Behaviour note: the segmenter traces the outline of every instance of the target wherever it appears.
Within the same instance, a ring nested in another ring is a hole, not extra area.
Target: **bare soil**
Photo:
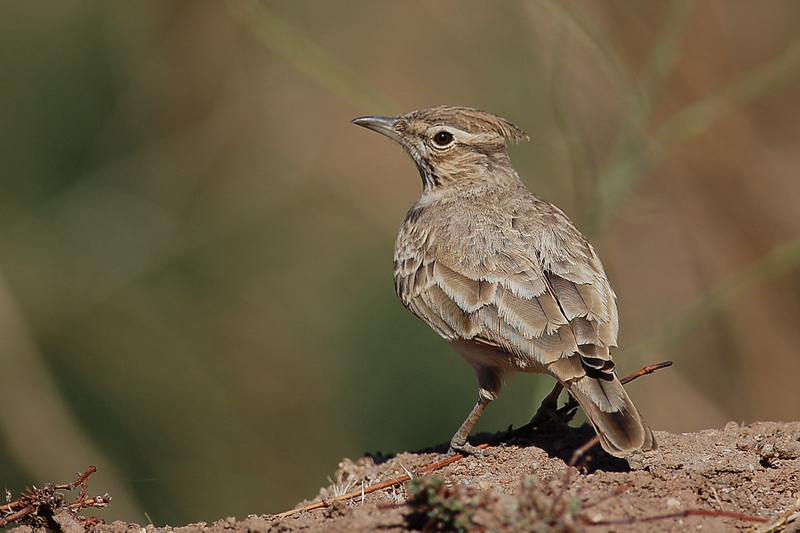
[[[356,460],[344,459],[333,476],[334,484],[321,489],[317,498],[298,504],[298,508],[316,502],[325,502],[324,507],[283,517],[265,515],[163,528],[118,522],[98,525],[95,531],[106,533],[169,531],[177,533],[260,533],[310,531],[339,532],[402,532],[412,530],[460,529],[466,531],[613,531],[617,532],[730,531],[800,531],[800,422],[761,422],[743,426],[731,422],[724,428],[677,435],[658,431],[659,451],[635,455],[627,460],[612,458],[595,445],[576,467],[567,466],[575,450],[594,436],[591,428],[585,426],[572,430],[550,427],[492,448],[493,453],[484,457],[466,457],[408,483],[399,484],[361,496],[360,489],[419,470],[442,459],[443,447],[420,453],[402,453],[392,457],[366,457]],[[335,498],[354,489],[360,495],[347,501]],[[31,528],[19,527],[15,533],[25,533]],[[497,436],[483,435],[486,441]]]

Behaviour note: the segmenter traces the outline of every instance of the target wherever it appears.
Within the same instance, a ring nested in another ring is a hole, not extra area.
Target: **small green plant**
[[[408,504],[413,511],[406,518],[410,527],[421,529],[425,531],[447,531],[464,532],[472,530],[476,504],[476,495],[465,486],[452,486],[438,476],[425,477],[415,477],[409,482],[408,489],[409,499]]]
[[[578,499],[569,497],[562,491],[554,491],[549,483],[540,481],[538,477],[535,476],[525,479],[518,497],[518,516],[514,517],[511,526],[520,531],[548,533],[552,532],[565,533],[575,531],[581,510],[581,503]]]
[[[409,502],[412,512],[405,517],[410,528],[426,531],[481,532],[485,531],[500,532],[513,532],[520,531],[540,533],[567,533],[575,531],[580,518],[581,506],[579,500],[567,497],[564,491],[555,490],[550,484],[535,477],[525,480],[520,491],[514,496],[504,496],[493,491],[480,490],[474,487],[449,483],[439,477],[434,476],[425,478],[418,477],[411,480],[408,486]]]

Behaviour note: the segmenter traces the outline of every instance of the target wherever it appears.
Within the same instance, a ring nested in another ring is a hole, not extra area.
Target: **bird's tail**
[[[602,447],[609,453],[618,457],[623,457],[634,451],[648,451],[658,449],[652,432],[615,375],[611,374],[602,378],[592,377],[585,375],[567,384],[567,389],[579,403],[598,434]]]

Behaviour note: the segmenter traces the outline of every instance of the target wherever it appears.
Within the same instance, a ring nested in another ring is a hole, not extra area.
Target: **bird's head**
[[[506,140],[520,141],[529,139],[525,133],[509,122],[495,115],[479,110],[463,107],[438,106],[408,113],[397,117],[367,116],[354,119],[354,123],[385,135],[399,143],[411,157],[419,170],[425,191],[475,184],[482,181],[512,179],[517,178],[508,158]]]

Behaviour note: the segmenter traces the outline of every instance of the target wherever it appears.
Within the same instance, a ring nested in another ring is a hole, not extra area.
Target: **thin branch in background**
[[[646,174],[641,171],[640,165],[647,143],[646,129],[659,96],[664,87],[666,78],[673,69],[678,59],[682,36],[694,2],[687,0],[681,0],[672,3],[667,11],[646,64],[641,74],[636,91],[631,93],[629,104],[607,165],[600,175],[594,203],[590,213],[588,229],[596,234],[602,233],[615,212],[619,202],[639,179]]]
[[[576,7],[577,3],[552,0],[541,0],[537,3],[523,2],[538,20],[538,8],[543,8],[557,18],[571,36],[584,46],[584,50],[597,58],[597,65],[604,70],[607,78],[624,93],[630,92],[636,84],[636,77],[620,54],[615,48],[604,32],[598,31],[597,26],[587,20]]]
[[[597,59],[595,63],[618,94],[626,95],[635,92],[636,77],[612,42],[572,3],[543,0],[535,4],[523,3],[532,18],[532,24],[538,24],[543,9],[552,15],[560,28],[556,32],[550,69],[551,103],[556,128],[559,133],[556,140],[572,173],[570,177],[575,198],[575,213],[580,216],[581,227],[588,227],[588,221],[584,220],[594,204],[599,175],[598,159],[592,152],[592,146],[581,130],[581,121],[570,120],[568,109],[572,106],[563,96],[569,93],[569,83],[567,68],[571,63],[569,59],[569,46],[574,43],[582,47],[582,51]]]
[[[712,125],[725,116],[765,96],[780,87],[800,77],[800,39],[789,45],[784,53],[759,67],[752,69],[711,96],[688,105],[665,120],[662,124],[650,137],[649,143],[644,142],[645,134],[642,128],[638,133],[642,139],[639,149],[618,154],[609,165],[601,180],[607,190],[599,196],[596,222],[601,229],[610,221],[619,203],[636,184],[656,168],[677,145],[708,130]]]
[[[286,59],[289,63],[356,108],[371,113],[381,110],[396,110],[400,108],[388,99],[367,80],[333,54],[276,14],[261,2],[249,2],[244,4],[229,2],[231,11],[245,28],[258,40],[273,51]]]
[[[645,340],[632,347],[632,351],[643,355],[659,351],[676,342],[701,325],[718,315],[740,298],[800,266],[800,236],[778,246],[743,268],[705,291],[690,305],[656,330],[644,336]]]
[[[597,186],[596,178],[598,174],[596,158],[592,152],[592,146],[587,137],[578,131],[579,126],[571,121],[568,112],[568,104],[563,97],[569,82],[565,67],[570,63],[561,56],[566,55],[570,40],[565,28],[556,37],[550,71],[550,87],[551,107],[556,128],[559,134],[556,138],[556,142],[560,142],[566,160],[571,169],[570,179],[576,203],[574,213],[581,214],[587,212],[593,201],[593,192]]]
[[[783,53],[758,68],[752,70],[711,96],[687,106],[682,110],[665,121],[653,136],[653,146],[663,154],[681,142],[705,131],[717,121],[726,115],[754,101],[792,81],[800,79],[800,39],[789,45]]]
[[[650,173],[676,145],[707,130],[722,117],[766,95],[800,76],[800,41],[790,44],[783,54],[747,73],[709,97],[688,105],[665,120],[657,130],[648,136],[647,126],[652,117],[653,109],[679,56],[682,35],[694,4],[693,0],[680,0],[670,4],[648,60],[637,82],[611,44],[591,27],[570,4],[556,3],[546,0],[540,5],[554,13],[576,39],[583,44],[587,52],[597,56],[600,67],[611,81],[625,93],[631,93],[629,104],[607,165],[598,178],[592,210],[587,226],[587,233],[600,234],[614,215],[620,202],[638,182]]]
[[[636,163],[637,171],[630,181],[628,189],[638,180],[652,172],[677,145],[708,130],[715,123],[727,115],[748,105],[787,84],[800,78],[800,39],[790,44],[782,54],[741,76],[709,97],[690,104],[666,119],[650,137],[650,142],[640,154]]]

